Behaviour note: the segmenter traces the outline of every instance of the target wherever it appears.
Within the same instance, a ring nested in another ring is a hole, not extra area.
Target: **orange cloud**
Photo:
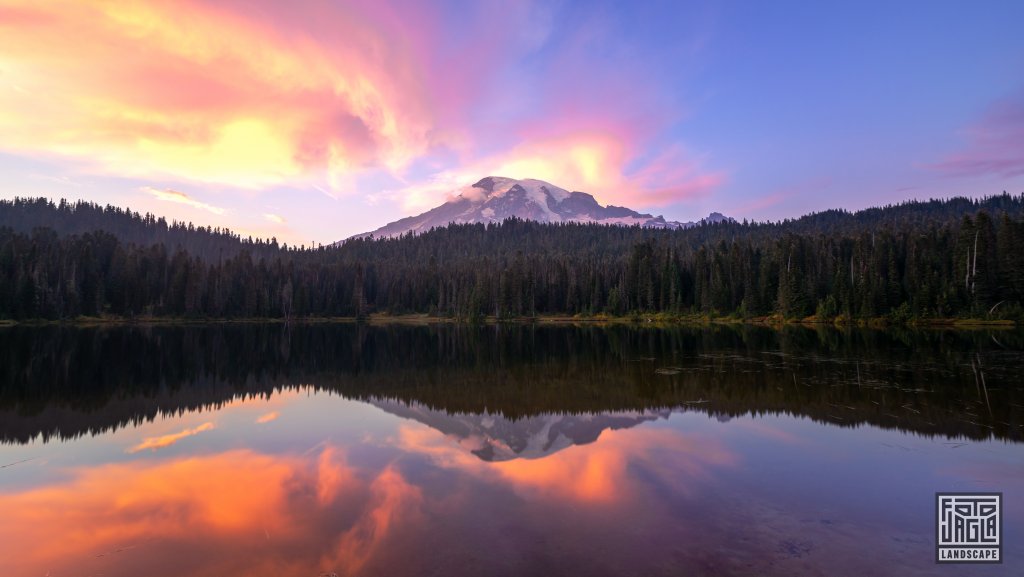
[[[420,489],[411,485],[393,467],[388,467],[374,479],[369,488],[370,492],[369,513],[363,516],[339,538],[334,549],[321,559],[320,566],[343,568],[347,574],[358,574],[367,562],[381,553],[383,540],[396,530],[396,525],[409,526],[418,525],[423,520],[420,511],[423,499]]]
[[[270,412],[259,416],[256,420],[256,424],[263,424],[271,422],[275,420],[279,417],[279,412],[275,411]]]
[[[407,483],[395,469],[387,468],[364,479],[356,475],[340,451],[329,446],[315,459],[289,455],[269,456],[245,450],[165,461],[146,460],[69,470],[56,483],[0,493],[2,559],[0,569],[6,575],[52,574],[143,574],[155,577],[176,575],[211,576],[229,574],[262,576],[330,573],[351,574],[386,551],[387,540],[419,518],[420,491]]]
[[[467,539],[466,551],[480,546],[463,532],[490,506],[513,524],[522,508],[558,512],[550,518],[603,508],[648,506],[652,498],[648,484],[654,481],[683,493],[707,480],[718,467],[733,466],[738,460],[718,439],[661,428],[606,430],[595,443],[568,448],[541,459],[489,463],[480,460],[442,434],[421,424],[400,424],[394,449],[402,451],[391,463],[367,468],[352,465],[344,449],[327,443],[305,453],[268,455],[246,449],[168,459],[155,458],[66,469],[31,486],[14,486],[1,490],[0,571],[3,575],[60,574],[143,574],[153,576],[243,574],[257,576],[330,573],[345,574],[393,574],[432,553],[435,542],[450,543],[455,536]],[[494,489],[514,491],[519,499],[495,499]],[[234,411],[250,403],[235,401],[228,407]],[[423,455],[434,465],[424,467]]]
[[[571,447],[540,459],[517,459],[493,463],[482,461],[439,432],[422,426],[404,425],[399,428],[399,445],[406,450],[428,455],[436,464],[497,482],[508,483],[518,491],[548,496],[558,500],[567,498],[584,502],[621,503],[631,499],[641,492],[627,470],[630,463],[642,463],[655,472],[660,472],[676,488],[688,481],[708,478],[711,467],[736,465],[737,457],[716,440],[684,435],[672,430],[640,428],[620,431],[610,430],[603,432],[597,442],[583,446]],[[665,471],[656,454],[666,450],[673,452],[673,470]]]
[[[0,0],[0,68],[4,85],[0,90],[0,131],[5,135],[1,147],[13,152],[64,155],[84,160],[97,170],[120,176],[168,175],[189,180],[258,188],[316,175],[332,182],[349,171],[372,165],[399,167],[425,149],[432,116],[420,97],[424,91],[414,52],[401,34],[402,21],[371,7],[349,7],[329,12],[314,6],[289,6],[298,21],[294,27],[272,18],[261,20],[259,7],[197,2],[97,2]]]
[[[291,530],[279,513],[285,502],[284,487],[293,473],[291,463],[247,452],[234,452],[211,457],[177,460],[166,463],[138,462],[103,466],[74,472],[67,482],[0,495],[0,506],[5,511],[6,521],[0,528],[0,536],[8,551],[19,551],[4,560],[12,574],[28,574],[46,567],[54,574],[94,570],[102,566],[106,557],[127,557],[126,547],[142,548],[153,539],[178,540],[203,533],[220,538],[264,529],[280,534]]]
[[[215,425],[211,422],[206,422],[196,427],[184,430],[176,433],[155,437],[147,437],[140,443],[126,450],[127,453],[132,454],[146,450],[156,450],[170,446],[185,438],[196,435],[202,432],[214,429]]]
[[[345,461],[343,451],[327,444],[317,458],[316,494],[318,503],[325,505],[335,501],[344,490],[349,490],[358,485],[357,480]]]
[[[640,62],[610,64],[593,54],[610,40],[583,26],[573,32],[545,71],[526,73],[517,82],[505,82],[503,74],[542,47],[553,33],[551,8],[544,2],[481,4],[468,11],[456,34],[444,28],[444,11],[432,3],[346,2],[282,3],[268,0],[207,2],[31,0],[0,0],[0,150],[18,155],[72,158],[75,169],[123,177],[264,190],[280,186],[317,188],[334,198],[359,191],[362,176],[376,183],[391,176],[409,185],[389,193],[409,211],[432,207],[448,193],[488,175],[537,178],[596,195],[600,201],[641,207],[665,205],[708,192],[725,180],[722,173],[702,171],[699,160],[677,146],[657,144],[656,137],[676,120],[670,105],[653,96],[665,89]],[[661,157],[645,157],[653,146],[668,147]],[[210,205],[190,205],[219,214]]]

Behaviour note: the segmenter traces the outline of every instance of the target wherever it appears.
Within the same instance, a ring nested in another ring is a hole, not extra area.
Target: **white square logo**
[[[936,563],[1001,563],[1001,513],[1002,493],[936,493]]]

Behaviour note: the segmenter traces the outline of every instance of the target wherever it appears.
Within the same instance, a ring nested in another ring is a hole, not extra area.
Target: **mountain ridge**
[[[537,179],[515,179],[498,176],[487,176],[473,184],[459,190],[457,195],[439,206],[418,215],[402,218],[371,231],[355,235],[348,238],[387,238],[401,236],[407,233],[417,234],[452,224],[466,224],[500,222],[512,217],[544,223],[573,222],[628,226],[637,225],[647,228],[676,229],[693,227],[701,222],[719,222],[733,220],[715,211],[699,222],[668,221],[663,216],[637,212],[626,207],[611,205],[602,206],[592,195],[579,191],[570,191]]]
[[[495,462],[523,459],[531,460],[544,458],[570,447],[594,443],[604,431],[630,428],[646,422],[670,418],[673,408],[607,411],[599,413],[573,414],[546,412],[514,419],[505,416],[499,412],[463,413],[434,409],[422,403],[385,398],[370,398],[364,401],[390,414],[406,419],[412,419],[442,433],[459,447],[485,462]]]

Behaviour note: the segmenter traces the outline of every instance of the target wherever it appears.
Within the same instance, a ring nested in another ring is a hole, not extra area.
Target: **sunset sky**
[[[354,2],[247,0],[140,2],[0,0],[0,197],[31,196],[90,200],[300,244],[332,242],[438,205],[455,189],[489,175],[545,179],[564,188],[592,193],[600,200],[685,221],[715,210],[737,218],[778,219],[832,207],[859,208],[907,199],[1024,191],[1024,2],[732,2],[382,1]]]

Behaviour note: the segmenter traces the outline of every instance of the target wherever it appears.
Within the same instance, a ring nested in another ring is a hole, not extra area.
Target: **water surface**
[[[1024,389],[1021,380],[1024,337],[1018,332],[878,331],[792,328],[476,327],[455,326],[259,325],[127,328],[3,328],[0,337],[0,575],[544,575],[1018,575],[1024,567]],[[1002,491],[1004,495],[1004,564],[995,566],[935,565],[935,491]]]

